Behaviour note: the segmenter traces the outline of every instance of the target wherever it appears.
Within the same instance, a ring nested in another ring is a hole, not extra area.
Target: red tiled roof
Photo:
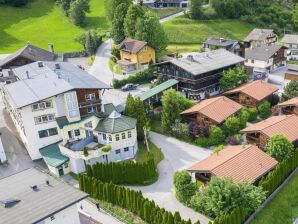
[[[270,137],[276,134],[281,134],[285,136],[288,140],[292,142],[298,140],[298,116],[296,115],[283,115],[279,116],[274,116],[269,118],[265,120],[252,125],[240,131],[243,132],[261,132]]]
[[[204,100],[186,110],[181,113],[183,115],[198,113],[200,113],[218,123],[222,123],[225,119],[231,116],[237,112],[242,108],[242,106],[234,101],[229,99],[229,98],[222,96],[218,97]]]
[[[235,182],[248,181],[255,181],[267,173],[275,167],[278,163],[276,160],[255,146],[251,145],[239,145],[235,146],[229,146],[224,149],[216,154],[214,154],[207,158],[195,164],[187,170],[189,171],[200,172],[209,172],[216,176],[224,178],[227,177],[231,177]]]
[[[224,93],[225,95],[228,94],[241,92],[259,101],[269,96],[278,90],[278,88],[273,85],[266,82],[262,80],[257,80],[252,82],[244,84],[234,89],[228,91]]]
[[[294,97],[296,98],[293,98],[282,103],[277,104],[280,106],[298,106],[298,97]]]

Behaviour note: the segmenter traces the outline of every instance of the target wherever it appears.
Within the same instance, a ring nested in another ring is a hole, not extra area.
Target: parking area
[[[1,97],[0,100],[0,127],[1,137],[4,149],[8,162],[7,164],[0,165],[0,179],[14,174],[24,170],[32,167],[37,166],[43,169],[46,169],[45,163],[41,160],[33,162],[30,157],[24,145],[20,140],[16,130],[9,115],[6,111],[3,104]]]

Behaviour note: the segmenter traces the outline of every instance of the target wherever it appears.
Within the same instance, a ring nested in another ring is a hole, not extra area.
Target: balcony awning
[[[69,158],[60,153],[59,145],[60,141],[56,143],[55,143],[39,149],[40,152],[46,164],[49,165],[53,167],[57,167],[63,164],[68,161],[69,161]]]

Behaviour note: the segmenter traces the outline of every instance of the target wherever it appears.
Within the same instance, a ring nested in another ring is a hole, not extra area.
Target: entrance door
[[[59,176],[63,176],[64,174],[63,167],[61,166],[58,168]]]
[[[86,137],[92,136],[93,134],[93,132],[91,131],[86,130],[85,133],[86,133]]]

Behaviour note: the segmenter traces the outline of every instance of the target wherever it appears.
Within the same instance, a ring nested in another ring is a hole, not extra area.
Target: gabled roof
[[[206,172],[211,173],[216,176],[224,178],[231,177],[233,181],[238,182],[245,181],[249,181],[254,182],[274,168],[278,163],[276,160],[255,146],[251,145],[239,145],[235,146],[228,146],[224,149],[217,153],[195,164],[187,170],[201,173]]]
[[[116,133],[134,129],[136,126],[137,119],[125,116],[124,116],[115,111],[113,111],[107,118],[100,120],[97,126],[94,130],[99,132],[108,133]]]
[[[298,97],[294,97],[296,98],[293,98],[284,102],[277,104],[280,106],[298,106]]]
[[[252,82],[244,84],[234,89],[228,91],[223,94],[225,95],[229,95],[229,94],[241,92],[253,98],[258,101],[260,101],[264,99],[272,94],[278,90],[278,88],[273,85],[266,82],[262,80],[257,80]]]
[[[213,71],[219,69],[227,67],[244,62],[246,60],[245,59],[228,51],[224,49],[217,49],[219,50],[214,50],[209,52],[197,53],[189,53],[186,57],[180,58],[176,58],[165,62],[157,63],[160,64],[165,64],[169,63],[173,64],[182,69],[194,75],[198,75]]]
[[[272,29],[260,29],[256,28],[252,30],[244,40],[244,41],[248,42],[253,41],[262,41],[266,40],[269,35],[273,32],[275,31]]]
[[[55,143],[39,149],[40,152],[43,158],[46,163],[47,164],[53,167],[57,167],[63,164],[68,161],[70,159],[62,154],[61,153],[58,144],[61,142],[56,142],[58,143]]]
[[[198,113],[202,114],[211,119],[219,124],[223,122],[226,119],[239,111],[242,107],[243,106],[234,101],[229,99],[229,98],[222,96],[219,97],[217,97],[209,99],[204,100],[195,105],[188,109],[182,112],[181,115],[186,115]]]
[[[14,60],[18,57],[22,57],[28,59],[32,61],[53,61],[55,58],[55,54],[51,52],[45,50],[35,46],[29,44],[24,47],[20,49],[16,52],[10,55],[1,61],[0,62],[0,67],[2,67]]]
[[[271,44],[273,45],[267,45],[263,44],[263,45],[252,47],[254,48],[248,49],[246,50],[245,54],[245,58],[247,59],[251,59],[265,61],[269,60],[272,56],[282,48],[284,47],[280,45]]]
[[[141,49],[147,45],[147,42],[133,39],[127,38],[121,42],[118,46],[118,49],[121,50],[126,51],[133,54],[138,53]]]
[[[210,45],[217,46],[226,47],[230,47],[240,42],[236,40],[232,40],[221,38],[209,38],[203,43]]]
[[[246,133],[261,132],[267,136],[270,137],[277,134],[281,134],[285,136],[288,140],[292,142],[298,140],[298,116],[296,115],[283,115],[279,116],[273,116],[265,120],[251,125],[240,131]]]
[[[170,79],[158,85],[153,88],[146,91],[138,95],[142,101],[146,100],[159,93],[164,91],[173,86],[179,83],[180,82],[174,79]]]
[[[11,198],[20,200],[21,201],[9,208],[4,208],[4,206],[0,206],[0,217],[1,223],[11,223],[15,224],[34,223],[43,223],[44,220],[67,208],[88,197],[89,195],[63,182],[59,179],[51,176],[34,168],[31,168],[5,178],[0,180],[0,198],[4,200]],[[33,190],[29,187],[36,184],[38,190]],[[49,181],[49,185],[45,184],[47,179]]]
[[[85,71],[69,62],[45,62],[36,62],[16,68],[12,70],[19,80],[5,86],[5,89],[14,103],[16,108],[20,108],[65,92],[76,89],[110,89],[110,87]],[[57,70],[56,66],[60,67]]]
[[[283,43],[290,44],[298,44],[298,35],[290,34],[286,34],[283,38],[281,42]]]

